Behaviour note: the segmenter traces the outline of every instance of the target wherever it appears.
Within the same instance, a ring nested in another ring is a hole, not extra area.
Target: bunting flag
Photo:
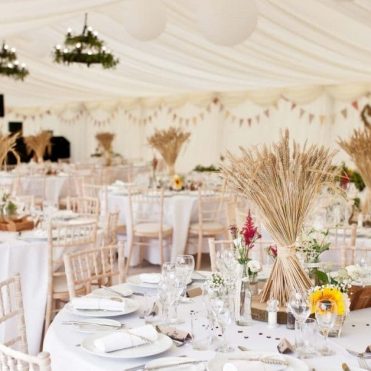
[[[359,109],[358,101],[356,100],[352,102],[352,106],[354,109],[358,111]]]
[[[347,110],[345,107],[344,109],[340,111],[342,115],[346,120],[347,117]]]

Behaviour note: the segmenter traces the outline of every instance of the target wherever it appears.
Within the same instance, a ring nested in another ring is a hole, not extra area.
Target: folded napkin
[[[142,273],[144,274],[140,274],[139,279],[144,283],[157,284],[159,283],[161,279],[161,275],[157,273]]]
[[[115,299],[92,297],[87,296],[85,297],[72,298],[71,302],[73,309],[87,310],[85,309],[96,310],[119,311],[124,311],[126,308],[126,300],[119,298]]]
[[[274,365],[263,363],[258,361],[240,360],[231,360],[226,363],[225,363],[223,367],[223,371],[275,371],[282,370],[282,365]]]
[[[159,325],[157,326],[156,327],[157,331],[166,335],[172,339],[178,341],[183,342],[187,340],[190,340],[192,337],[191,333],[190,333],[186,331],[180,330],[174,327],[165,326],[161,326]]]
[[[135,347],[156,341],[158,337],[158,334],[154,327],[150,325],[146,325],[138,328],[122,331],[117,331],[99,338],[94,341],[94,345],[99,351],[107,353],[108,352]]]

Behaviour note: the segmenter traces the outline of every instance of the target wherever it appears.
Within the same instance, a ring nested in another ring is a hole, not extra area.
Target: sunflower
[[[346,307],[344,297],[342,292],[337,287],[331,287],[325,286],[323,287],[318,287],[311,291],[309,295],[309,299],[311,308],[311,313],[315,313],[316,305],[319,300],[331,300],[336,303],[337,311],[337,315],[344,315],[346,311]]]
[[[177,190],[177,191],[182,190],[183,186],[183,178],[178,175],[174,175],[172,179],[172,189]]]

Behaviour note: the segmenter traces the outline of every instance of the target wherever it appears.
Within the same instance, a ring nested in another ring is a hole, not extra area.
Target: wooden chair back
[[[93,197],[68,197],[67,200],[67,209],[75,212],[84,216],[90,216],[93,218],[97,219],[99,218],[100,210],[100,205],[99,198]]]
[[[91,249],[73,253],[64,254],[64,260],[67,279],[67,284],[70,298],[76,297],[76,288],[84,285],[86,294],[92,292],[92,286],[97,284],[110,286],[114,276],[118,276],[118,283],[122,283],[124,279],[124,274],[125,270],[124,263],[124,246],[122,242],[120,244]],[[116,256],[118,256],[118,260],[116,263]]]

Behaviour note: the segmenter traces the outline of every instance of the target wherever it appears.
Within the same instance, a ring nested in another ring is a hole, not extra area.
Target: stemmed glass
[[[316,320],[320,329],[324,336],[325,342],[323,349],[321,349],[321,355],[329,355],[333,354],[333,351],[329,349],[328,344],[328,340],[327,342],[329,331],[331,330],[335,323],[337,315],[337,307],[336,303],[332,300],[325,299],[327,300],[320,300],[316,303],[315,314]]]
[[[187,285],[190,281],[194,270],[195,264],[194,257],[191,255],[182,255],[177,257],[175,262],[176,266],[177,275],[184,285],[184,289],[182,293],[181,300],[182,303],[189,303],[190,301],[186,296],[186,289]]]
[[[208,302],[212,315],[216,321],[221,331],[221,335],[220,342],[219,346],[215,350],[218,352],[233,352],[235,348],[228,344],[226,337],[226,332],[227,326],[231,324],[232,320],[231,315],[229,304],[229,300],[228,290],[223,286],[218,287],[207,287]]]
[[[176,265],[175,263],[165,262],[162,267],[162,278],[159,285],[159,295],[163,302],[162,304],[164,319],[164,323],[179,323],[177,316],[177,304],[179,300],[180,296],[184,289],[184,283],[177,273]]]
[[[310,313],[310,307],[308,298],[306,293],[295,292],[290,298],[288,303],[288,307],[290,311],[294,316],[296,321],[295,326],[296,333],[295,342],[296,348],[298,349],[303,346],[303,325]]]

